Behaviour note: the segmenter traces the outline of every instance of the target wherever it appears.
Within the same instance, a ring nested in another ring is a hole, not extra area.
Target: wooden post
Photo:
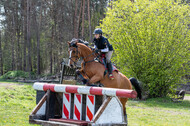
[[[50,105],[49,107],[50,103],[50,90],[47,90],[47,92],[48,96],[47,94],[46,107],[45,116],[46,120],[49,120],[49,109]]]
[[[48,90],[47,91],[48,96],[47,94],[46,107],[46,111],[45,112],[46,120],[49,120],[49,118],[54,118],[55,112],[55,108],[54,110],[55,104],[55,99],[56,97],[55,92],[50,92],[52,91]]]
[[[96,122],[105,109],[110,101],[111,101],[112,98],[110,97],[106,97],[108,98],[104,101],[102,105],[96,113],[94,117],[93,123]]]
[[[46,100],[47,98],[48,92],[46,92],[46,93],[39,102],[33,110],[31,114],[32,116],[32,114],[36,114],[37,112],[41,107]]]

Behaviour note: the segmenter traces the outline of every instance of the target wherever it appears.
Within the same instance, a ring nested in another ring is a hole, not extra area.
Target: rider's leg
[[[108,71],[110,79],[114,79],[113,75],[112,74],[112,67],[111,58],[113,51],[110,51],[106,53],[106,60],[108,68]]]

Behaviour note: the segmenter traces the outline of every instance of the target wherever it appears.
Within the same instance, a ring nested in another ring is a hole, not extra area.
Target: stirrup
[[[113,74],[109,74],[109,78],[112,80],[114,80],[114,78]]]

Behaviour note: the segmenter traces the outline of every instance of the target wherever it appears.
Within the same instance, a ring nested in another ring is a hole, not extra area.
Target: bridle
[[[79,53],[77,45],[76,47],[72,46],[70,46],[76,48],[76,55],[74,56],[69,57],[69,58],[74,64],[76,67],[77,62],[80,57],[78,57],[78,53]],[[95,54],[95,52],[92,53],[85,57],[81,57],[84,59],[89,57]],[[84,62],[84,65],[87,63],[95,61],[93,60],[95,59],[88,61]],[[77,58],[74,60],[76,60],[75,62],[72,58]],[[68,51],[73,51],[71,50],[70,50]]]
[[[75,67],[79,58],[78,55],[78,49],[79,48],[75,47],[77,49],[76,54],[77,55],[73,56],[72,56],[68,58],[74,63]],[[71,58],[75,58],[73,57],[77,58],[75,60],[77,61],[75,61]],[[68,50],[71,51],[73,50]]]
[[[76,48],[76,55],[74,56],[69,57],[69,59],[73,62],[74,62],[75,67],[77,67],[77,62],[80,57],[78,57],[78,52],[79,54],[78,47],[79,46],[74,45],[76,46],[69,46],[72,47]],[[86,63],[89,63],[95,61],[94,57],[93,60],[88,61],[84,62],[83,63],[83,71],[85,75],[89,78],[86,72],[85,71],[85,67]],[[85,57],[81,57],[84,59],[89,57],[95,54],[95,52],[92,52],[92,53]],[[71,58],[76,58],[76,61],[75,61]],[[96,56],[99,57],[99,56],[100,55]],[[71,49],[70,51],[72,51]]]

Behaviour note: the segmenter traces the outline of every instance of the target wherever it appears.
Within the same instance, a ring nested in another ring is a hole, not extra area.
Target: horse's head
[[[69,48],[68,49],[69,57],[68,66],[72,67],[72,68],[76,67],[76,64],[79,58],[80,58],[80,54],[77,43],[78,43],[78,40],[76,39],[72,39],[71,42],[68,42]]]
[[[90,60],[94,59],[94,55],[95,56],[93,52],[89,46],[88,47],[88,42],[84,41],[80,39],[75,39],[75,38],[70,41],[72,42],[68,42],[69,48],[68,50],[69,54],[69,59],[68,66],[72,67],[76,67],[76,64],[79,58],[82,57],[85,62]]]

